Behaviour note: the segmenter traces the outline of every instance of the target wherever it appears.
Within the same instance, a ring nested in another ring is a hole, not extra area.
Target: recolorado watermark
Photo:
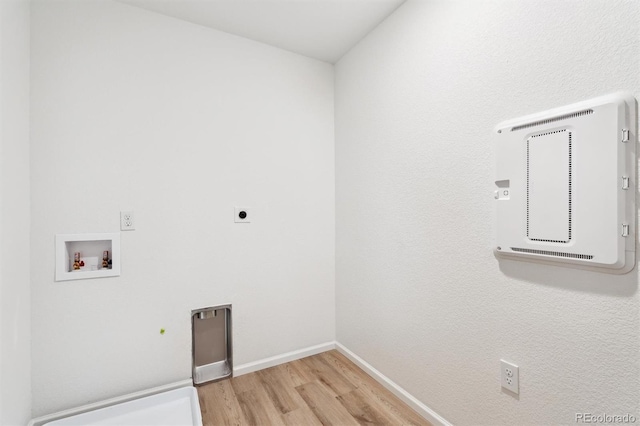
[[[586,413],[575,413],[575,423],[594,424],[625,424],[636,423],[637,419],[634,415],[630,414],[616,415],[612,415],[604,413],[600,414]]]

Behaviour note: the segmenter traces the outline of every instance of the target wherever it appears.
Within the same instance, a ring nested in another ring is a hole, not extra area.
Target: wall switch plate
[[[128,231],[135,230],[134,214],[133,211],[121,211],[120,213],[121,231]]]
[[[516,365],[500,359],[501,373],[501,383],[502,387],[516,394],[519,394],[519,367]]]
[[[250,223],[251,221],[253,209],[249,207],[235,207],[234,210],[234,222],[237,223]]]

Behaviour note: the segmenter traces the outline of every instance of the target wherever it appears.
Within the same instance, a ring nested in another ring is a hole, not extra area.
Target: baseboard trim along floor
[[[445,426],[452,426],[452,424],[433,410],[421,402],[416,398],[343,345],[337,342],[328,342],[322,344],[290,352],[280,355],[244,364],[234,368],[234,376],[238,376],[271,367],[331,350],[336,349],[348,358],[387,389],[413,409],[428,421],[434,425]]]
[[[233,373],[234,376],[238,376],[275,366],[288,362],[325,352],[336,348],[336,342],[328,342],[322,344],[309,347],[290,352],[237,366],[234,366]]]
[[[428,421],[434,425],[445,426],[453,426],[446,419],[427,406],[394,382],[347,348],[341,344],[336,342],[336,349],[358,366],[396,396],[408,405]]]

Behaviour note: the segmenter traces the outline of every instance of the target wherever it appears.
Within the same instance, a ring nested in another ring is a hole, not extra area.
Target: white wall
[[[438,1],[410,0],[336,64],[336,256],[337,340],[454,424],[574,424],[576,412],[639,415],[640,388],[638,272],[617,276],[509,261],[498,262],[492,254],[493,228],[493,141],[490,133],[497,122],[623,89],[640,96],[640,4],[628,1]],[[499,358],[505,358],[519,365],[521,391],[518,399],[500,391]]]
[[[0,384],[0,424],[5,425],[27,424],[31,414],[30,302],[29,259],[29,32],[29,2],[25,0],[1,0],[0,5]]]
[[[232,302],[235,365],[334,340],[334,179],[333,70],[331,65],[257,43],[118,3],[106,1],[36,1],[32,6],[32,161],[33,409],[34,416],[190,377],[191,358],[190,309]],[[136,231],[122,233],[122,277],[54,283],[54,234],[119,231],[119,210],[135,210]],[[246,205],[256,208],[252,224],[233,224],[233,205]]]

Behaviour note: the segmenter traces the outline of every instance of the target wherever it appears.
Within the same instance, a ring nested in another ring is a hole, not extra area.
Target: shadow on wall
[[[626,274],[620,275],[589,271],[567,267],[547,265],[524,261],[518,261],[506,259],[499,259],[500,270],[508,277],[527,282],[571,290],[622,297],[631,297],[636,293],[638,286],[638,268],[637,261],[634,269]]]

